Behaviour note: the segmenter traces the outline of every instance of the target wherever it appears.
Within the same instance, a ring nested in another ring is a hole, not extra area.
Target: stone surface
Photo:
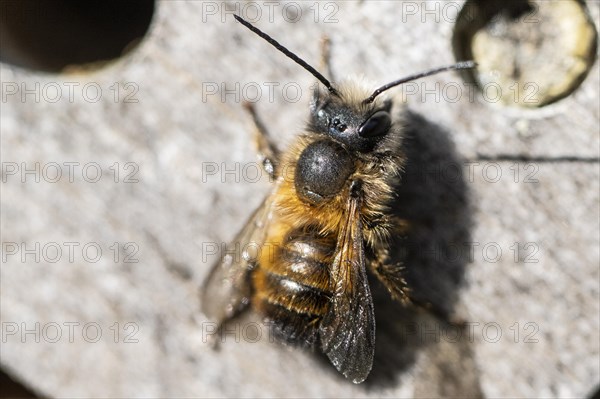
[[[405,186],[399,194],[399,208],[421,223],[407,239],[407,275],[417,293],[469,323],[461,336],[428,314],[395,305],[376,289],[378,332],[374,371],[365,384],[356,386],[344,380],[320,356],[273,343],[255,315],[245,315],[216,352],[206,340],[212,326],[200,312],[198,289],[215,259],[214,245],[230,241],[270,188],[267,179],[255,180],[256,160],[250,134],[252,125],[239,100],[253,98],[256,86],[263,90],[257,107],[275,139],[282,146],[301,130],[307,113],[312,77],[235,22],[231,15],[210,15],[213,5],[219,13],[226,3],[159,1],[150,33],[137,49],[119,61],[97,71],[51,75],[0,65],[2,85],[17,83],[20,93],[3,97],[1,113],[2,196],[1,201],[2,262],[1,275],[2,367],[43,395],[61,397],[184,397],[428,397],[441,395],[503,397],[583,397],[599,384],[599,158],[599,76],[597,62],[584,84],[572,96],[544,109],[523,111],[501,107],[476,94],[472,100],[454,73],[438,75],[405,87],[412,114],[406,147],[410,157]],[[453,62],[450,38],[459,3],[411,2],[344,2],[301,5],[302,15],[296,23],[286,22],[297,3],[274,3],[272,23],[265,7],[257,25],[316,65],[322,33],[332,39],[332,67],[337,76],[364,74],[375,86],[418,71]],[[211,94],[214,87],[236,89],[240,96]],[[52,103],[50,90],[57,85],[62,88],[62,99]],[[101,89],[102,97],[95,103],[93,88],[82,92],[87,82]],[[600,8],[595,2],[588,4],[597,25]],[[21,85],[40,93],[21,98]],[[462,97],[452,102],[451,88],[460,87]],[[276,82],[272,101],[265,82]],[[75,82],[73,102],[69,99],[68,82]]]

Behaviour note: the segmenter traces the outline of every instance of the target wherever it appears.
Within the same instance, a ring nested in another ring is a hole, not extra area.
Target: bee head
[[[310,126],[314,132],[327,135],[337,142],[352,150],[363,152],[371,151],[388,133],[392,125],[390,115],[391,101],[381,100],[378,96],[385,91],[409,81],[435,74],[443,71],[474,68],[476,64],[472,61],[467,61],[435,69],[393,81],[378,88],[372,93],[351,83],[343,83],[339,85],[334,85],[325,77],[308,63],[286,48],[274,39],[237,15],[233,15],[236,20],[309,72],[327,88],[327,92],[322,92],[317,88],[314,93],[311,108]]]
[[[339,85],[333,90],[324,91],[316,87],[311,103],[309,125],[310,129],[316,133],[326,135],[353,151],[366,152],[371,151],[387,134],[391,128],[392,122],[390,111],[392,104],[390,100],[376,99],[368,103],[364,100],[372,93],[357,85],[351,81]]]

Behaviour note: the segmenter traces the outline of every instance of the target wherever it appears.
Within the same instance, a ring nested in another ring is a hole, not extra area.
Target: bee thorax
[[[321,140],[313,143],[306,147],[300,156],[297,163],[295,174],[295,186],[298,196],[305,202],[317,204],[330,197],[334,196],[340,192],[344,186],[348,178],[354,172],[354,161],[348,152],[340,145],[330,140]]]

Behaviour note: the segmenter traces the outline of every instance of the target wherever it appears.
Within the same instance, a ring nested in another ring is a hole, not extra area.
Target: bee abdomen
[[[312,344],[316,336],[321,318],[328,312],[332,293],[330,287],[330,266],[335,240],[320,237],[315,233],[294,231],[286,235],[284,242],[273,251],[271,259],[263,258],[253,275],[254,289],[253,305],[271,321],[275,332],[290,343]]]
[[[328,309],[329,294],[314,287],[306,285],[283,276],[267,271],[260,270],[256,272],[255,281],[255,285],[258,289],[256,295],[257,299],[274,305],[278,305],[292,312],[303,314],[319,316],[323,316]]]

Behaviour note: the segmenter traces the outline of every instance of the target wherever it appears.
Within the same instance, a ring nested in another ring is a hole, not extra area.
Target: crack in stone
[[[568,156],[530,156],[522,154],[499,154],[495,155],[477,154],[477,156],[471,160],[478,161],[514,161],[527,162],[550,163],[588,163],[592,164],[596,163],[600,163],[600,157],[590,157]]]

